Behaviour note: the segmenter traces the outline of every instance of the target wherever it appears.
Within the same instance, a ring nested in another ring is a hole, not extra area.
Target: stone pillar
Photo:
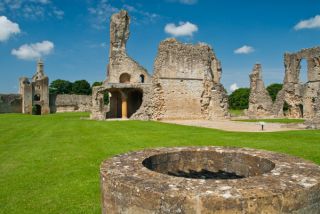
[[[127,101],[127,97],[125,93],[121,92],[122,106],[122,119],[127,119],[127,111],[128,113],[127,107],[128,109]]]

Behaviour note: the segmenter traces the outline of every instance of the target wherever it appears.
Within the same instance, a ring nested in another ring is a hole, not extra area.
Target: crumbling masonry
[[[285,53],[284,58],[285,71],[285,75],[283,83],[283,89],[279,93],[273,107],[273,111],[275,115],[280,117],[285,116],[293,118],[305,118],[309,119],[313,118],[316,114],[316,104],[317,94],[320,88],[320,47],[315,47],[317,48],[304,49],[296,53]],[[301,68],[300,64],[303,59],[307,60],[307,65],[308,79],[306,83],[302,84],[299,78]],[[287,112],[284,112],[283,110],[284,105],[288,106]]]
[[[222,69],[219,61],[216,57],[211,47],[205,44],[200,44],[194,45],[181,43],[175,39],[166,39],[160,43],[157,56],[154,65],[154,73],[151,77],[144,68],[126,54],[126,43],[129,37],[129,26],[130,20],[127,11],[122,10],[119,13],[112,15],[110,23],[110,41],[109,62],[106,80],[102,86],[93,87],[91,119],[103,120],[109,118],[127,118],[147,120],[151,119],[155,120],[164,119],[206,119],[223,118],[228,117],[228,105],[227,96],[225,90],[220,82]],[[104,102],[106,94],[109,94],[109,103]]]
[[[252,73],[249,77],[250,77],[250,90],[249,103],[249,107],[247,113],[247,115],[251,118],[263,118],[272,116],[272,109],[273,103],[271,98],[268,92],[265,87],[262,77],[262,69],[260,64],[255,64]]]
[[[309,124],[314,124],[311,126],[316,127],[317,125],[309,121],[320,121],[319,97],[320,91],[320,47],[314,47],[316,48],[303,49],[296,53],[285,53],[284,57],[285,75],[282,89],[278,94],[276,99],[271,108],[270,105],[270,101],[267,95],[260,96],[260,99],[253,99],[257,93],[257,83],[262,81],[261,77],[253,78],[254,74],[250,75],[251,81],[251,93],[249,102],[248,117],[270,116],[270,112],[274,117],[303,118],[307,119]],[[305,59],[307,62],[307,75],[308,79],[306,83],[301,83],[299,78],[301,67],[301,61]],[[257,114],[258,111],[257,106],[264,106],[264,110],[266,114]],[[261,87],[259,92],[265,94],[265,90]],[[257,72],[253,72],[257,75]]]

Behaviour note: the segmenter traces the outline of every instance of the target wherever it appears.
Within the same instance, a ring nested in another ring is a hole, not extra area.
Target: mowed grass
[[[235,117],[240,116],[244,116],[244,114],[243,110],[229,109],[229,112],[231,116]]]
[[[100,213],[100,191],[99,168],[101,162],[105,159],[121,153],[154,147],[214,145],[227,146],[248,147],[269,150],[298,156],[320,164],[320,131],[311,130],[270,133],[244,133],[228,132],[210,129],[184,126],[154,122],[132,121],[95,121],[80,119],[80,117],[88,117],[87,113],[67,113],[44,116],[37,116],[14,114],[0,114],[0,213],[10,214],[23,213]]]
[[[302,123],[306,121],[303,119],[293,119],[281,118],[279,119],[236,119],[233,121],[246,122],[258,122],[275,123],[282,123],[286,124],[293,123]]]

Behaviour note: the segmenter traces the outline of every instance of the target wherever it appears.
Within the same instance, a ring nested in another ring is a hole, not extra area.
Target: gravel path
[[[193,126],[203,127],[217,129],[228,131],[244,132],[273,132],[282,131],[297,130],[301,130],[305,129],[304,125],[302,124],[292,124],[270,123],[265,123],[263,131],[261,130],[261,126],[259,123],[253,122],[245,122],[226,120],[217,120],[213,121],[203,120],[164,120],[160,122],[169,123],[170,123],[182,125]]]

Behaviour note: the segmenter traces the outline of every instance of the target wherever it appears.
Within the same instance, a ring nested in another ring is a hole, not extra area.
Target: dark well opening
[[[237,179],[260,175],[271,171],[275,166],[275,164],[269,160],[255,156],[241,153],[233,153],[210,151],[181,151],[181,152],[158,154],[145,159],[142,163],[145,167],[153,171],[173,176],[198,179]]]

